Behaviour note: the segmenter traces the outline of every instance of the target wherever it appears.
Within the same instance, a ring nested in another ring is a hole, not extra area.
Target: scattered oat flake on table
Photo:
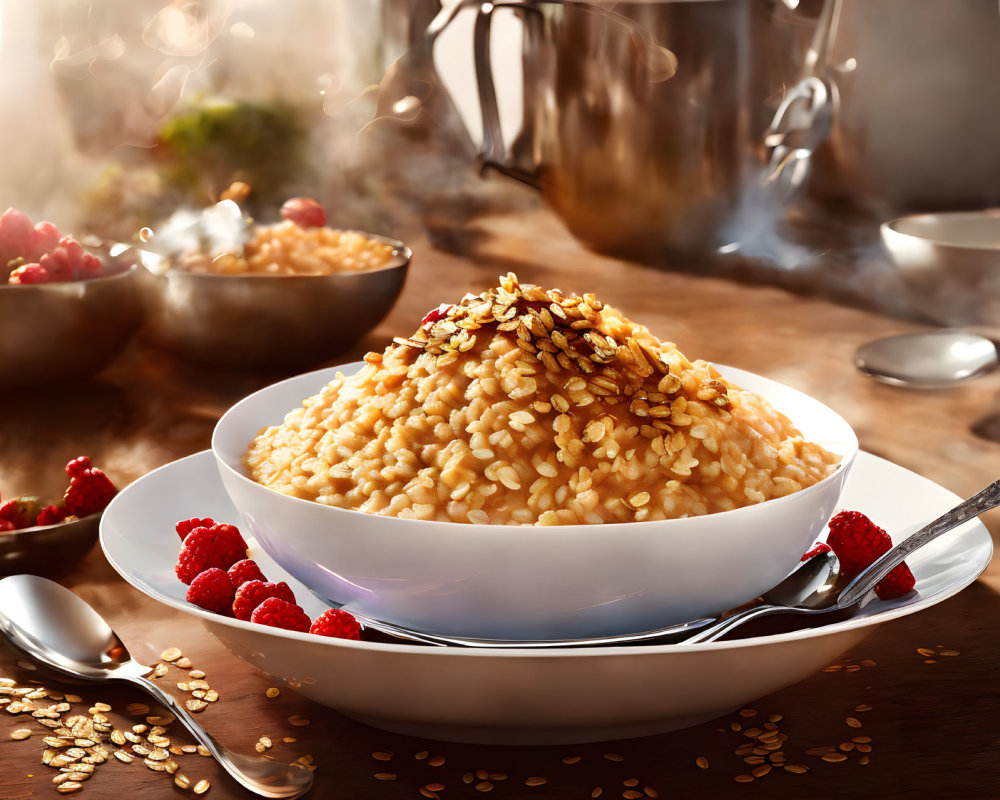
[[[547,783],[547,779],[543,777],[539,776],[531,776],[525,780],[525,786],[539,786],[543,785]]]
[[[310,725],[310,720],[300,715],[294,715],[289,717],[287,721],[292,725],[296,727],[304,727]]]
[[[10,738],[16,740],[23,740],[28,738],[32,735],[32,731],[29,729],[15,729],[11,734]]]
[[[948,650],[943,650],[939,651],[938,655],[942,656],[951,657],[960,655],[960,651],[950,649]]]
[[[272,699],[277,698],[280,694],[280,689],[276,687],[270,687],[265,690],[265,696]]]
[[[163,651],[160,655],[160,660],[166,662],[174,662],[181,658],[183,654],[179,648],[171,647]]]

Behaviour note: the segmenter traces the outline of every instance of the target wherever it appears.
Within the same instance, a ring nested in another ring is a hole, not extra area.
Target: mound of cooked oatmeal
[[[264,429],[249,446],[245,460],[250,477],[288,495],[373,514],[470,523],[545,525],[653,520],[719,512],[790,494],[817,482],[834,470],[841,457],[805,440],[788,419],[757,395],[734,386],[705,361],[690,361],[671,343],[663,342],[592,295],[574,296],[521,283],[510,273],[494,288],[430,312],[412,337],[395,339],[383,353],[369,353],[358,374],[337,377],[278,425]]]

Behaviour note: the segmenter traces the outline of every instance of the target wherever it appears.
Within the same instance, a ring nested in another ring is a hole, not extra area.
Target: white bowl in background
[[[243,462],[246,447],[264,426],[276,424],[331,380],[338,370],[332,367],[279,382],[245,398],[224,414],[214,430],[212,446],[224,485],[246,530],[279,565],[324,600],[369,617],[428,632],[473,637],[546,640],[635,632],[711,615],[753,599],[785,577],[821,533],[835,508],[859,444],[849,424],[832,410],[797,390],[738,369],[719,368],[732,381],[767,398],[799,427],[805,437],[842,456],[841,465],[826,479],[794,494],[726,512],[674,520],[542,527],[471,524],[403,519],[342,509],[284,495],[247,478]],[[339,369],[352,372],[359,364]]]
[[[831,663],[884,622],[930,607],[971,584],[991,560],[992,540],[982,521],[972,520],[914,553],[908,560],[916,578],[916,592],[890,602],[872,601],[854,619],[792,633],[704,644],[544,649],[473,649],[343,640],[277,629],[207,612],[185,601],[186,586],[177,579],[173,568],[180,545],[173,528],[177,520],[197,515],[237,523],[237,512],[227,497],[211,453],[205,451],[159,468],[123,489],[105,511],[101,523],[101,544],[110,563],[128,582],[152,598],[199,621],[234,654],[268,675],[274,682],[369,725],[404,734],[456,741],[504,744],[566,744],[642,736],[682,728],[722,716],[803,679]],[[842,499],[846,507],[863,512],[884,527],[896,542],[956,504],[958,497],[929,480],[867,453],[860,453],[847,479]],[[287,580],[310,617],[316,616],[326,607],[273,561],[251,538],[251,552],[270,580]]]

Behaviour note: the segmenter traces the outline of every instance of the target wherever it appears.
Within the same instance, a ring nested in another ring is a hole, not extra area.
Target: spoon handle
[[[744,609],[720,620],[697,633],[678,642],[679,645],[684,645],[713,642],[746,623],[756,619],[780,614],[793,615],[801,614],[805,615],[822,613],[822,610],[815,610],[794,606],[770,604],[761,604]]]
[[[257,756],[247,756],[235,753],[224,746],[200,726],[183,704],[146,677],[124,672],[116,676],[120,680],[136,685],[152,696],[174,715],[200,744],[205,746],[222,767],[242,786],[263,797],[291,800],[304,794],[312,786],[312,772],[297,766],[284,764]]]
[[[892,548],[855,577],[839,595],[837,605],[844,608],[861,602],[868,593],[873,590],[882,579],[916,550],[959,525],[1000,504],[1000,479],[939,517]]]

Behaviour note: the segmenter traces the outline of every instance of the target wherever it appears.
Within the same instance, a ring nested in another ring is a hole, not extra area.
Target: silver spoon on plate
[[[355,614],[362,625],[395,637],[428,644],[488,648],[538,648],[677,643],[691,644],[715,641],[751,620],[782,615],[803,618],[806,627],[852,617],[866,604],[880,581],[913,552],[967,521],[1000,504],[1000,479],[964,501],[894,546],[845,585],[837,579],[839,575],[836,557],[830,552],[820,554],[805,561],[773,589],[763,595],[763,603],[753,605],[717,619],[702,619],[641,633],[549,641],[515,641],[446,636],[410,630]]]
[[[296,765],[288,765],[259,756],[238,754],[225,747],[200,727],[183,705],[146,677],[153,669],[134,661],[107,622],[90,606],[71,591],[48,579],[28,574],[19,574],[0,579],[0,631],[15,648],[31,660],[64,676],[92,682],[114,681],[132,684],[144,690],[172,713],[238,783],[256,794],[268,798],[297,798],[309,790],[313,782],[312,772]]]

